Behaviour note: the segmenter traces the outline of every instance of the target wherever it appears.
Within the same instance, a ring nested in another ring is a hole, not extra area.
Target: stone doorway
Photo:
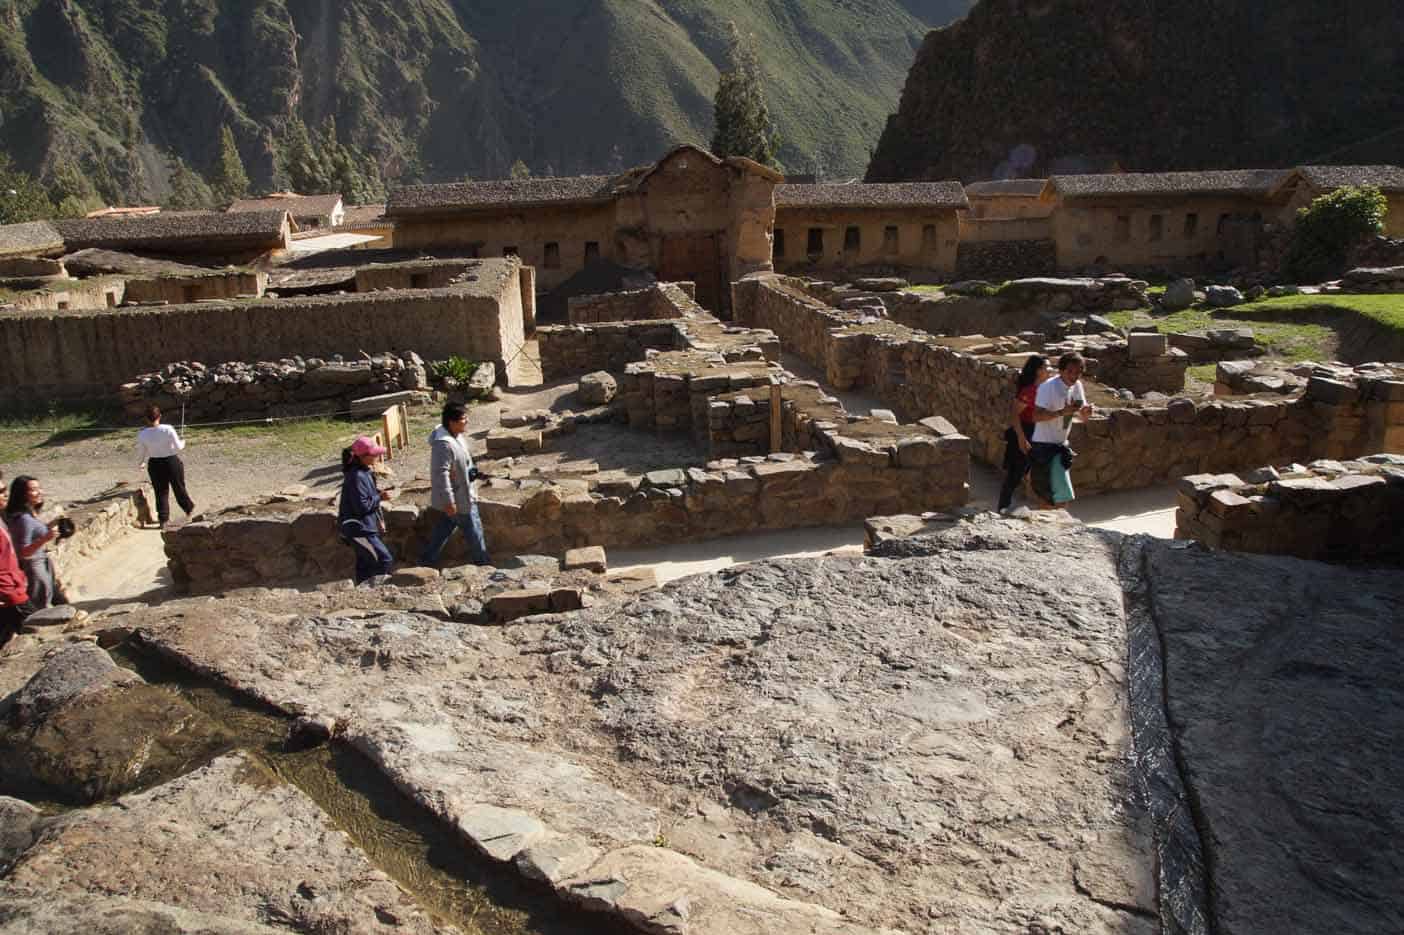
[[[724,294],[721,257],[716,234],[689,234],[663,237],[661,245],[659,263],[656,274],[660,280],[667,282],[690,281],[696,283],[696,301],[710,312],[718,313],[722,312],[722,298]]]

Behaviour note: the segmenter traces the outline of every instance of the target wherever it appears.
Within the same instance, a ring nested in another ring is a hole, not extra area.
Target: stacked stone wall
[[[1389,405],[1396,391],[1393,381],[1376,382],[1367,401],[1356,386],[1317,378],[1317,387],[1295,397],[1192,400],[1178,397],[1161,403],[1099,404],[1091,420],[1073,425],[1069,444],[1080,454],[1072,472],[1080,493],[1135,488],[1176,481],[1186,474],[1228,471],[1282,459],[1347,458],[1380,448],[1370,447],[1387,409],[1371,409],[1370,405]],[[1020,357],[977,356],[943,345],[939,339],[890,322],[855,324],[862,316],[831,309],[774,277],[751,277],[735,285],[734,307],[739,322],[775,330],[783,345],[826,374],[827,381],[838,390],[865,389],[882,399],[907,421],[942,415],[970,438],[972,455],[994,466],[1002,464],[1010,403]]]
[[[1293,466],[1282,471],[1267,467],[1253,473],[1249,482],[1233,474],[1187,476],[1180,482],[1175,537],[1196,539],[1212,547],[1240,551],[1286,555],[1315,560],[1378,563],[1404,566],[1404,526],[1398,519],[1404,515],[1404,455],[1380,454],[1349,462],[1319,460],[1305,467]]]
[[[543,377],[547,381],[566,379],[595,371],[620,372],[630,363],[645,358],[649,350],[670,350],[682,346],[685,339],[679,327],[671,321],[626,321],[591,325],[544,326],[537,329]]]
[[[693,311],[703,312],[686,293],[673,284],[665,284],[639,290],[573,297],[568,300],[569,320],[571,324],[590,324],[627,321],[680,318]]]
[[[510,260],[476,261],[478,280],[451,288],[368,295],[322,296],[246,302],[109,309],[93,313],[76,312],[45,314],[0,311],[0,401],[25,403],[112,393],[136,374],[158,370],[174,360],[276,360],[300,355],[356,358],[367,348],[411,348],[435,360],[454,356],[494,362],[499,378],[511,385],[520,378],[520,363],[510,369],[506,363],[520,360],[524,339],[518,265]]]
[[[962,239],[957,250],[956,278],[961,280],[970,279],[988,280],[996,282],[1025,277],[1053,276],[1057,270],[1056,247],[1053,241],[1045,239],[1033,240],[972,241]]]

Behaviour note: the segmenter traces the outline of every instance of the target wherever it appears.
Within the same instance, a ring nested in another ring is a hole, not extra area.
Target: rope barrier
[[[189,423],[185,423],[183,411],[181,428],[199,428],[270,424],[326,418],[333,416],[351,415],[353,410],[346,409],[301,416],[265,417],[252,419]],[[131,431],[140,427],[135,425],[123,425],[121,426],[87,426],[68,428],[53,427],[46,429],[42,427],[30,428],[0,428],[0,433],[15,434],[35,434],[47,431],[51,434],[122,432]]]

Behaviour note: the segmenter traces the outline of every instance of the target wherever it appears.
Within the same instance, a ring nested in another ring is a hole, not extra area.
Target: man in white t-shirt
[[[1035,467],[1031,474],[1035,491],[1045,501],[1058,504],[1071,500],[1071,485],[1066,476],[1067,462],[1071,460],[1066,447],[1071,426],[1075,418],[1085,420],[1092,414],[1085,389],[1080,380],[1086,361],[1076,352],[1062,355],[1058,361],[1058,376],[1043,383],[1036,394],[1036,421],[1030,455]],[[1067,489],[1065,493],[1050,475],[1060,470]]]

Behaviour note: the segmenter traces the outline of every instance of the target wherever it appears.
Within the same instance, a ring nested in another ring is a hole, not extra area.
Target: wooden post
[[[779,382],[772,380],[770,387],[770,444],[769,449],[771,453],[782,451],[783,435],[781,412],[782,400],[782,387]]]

